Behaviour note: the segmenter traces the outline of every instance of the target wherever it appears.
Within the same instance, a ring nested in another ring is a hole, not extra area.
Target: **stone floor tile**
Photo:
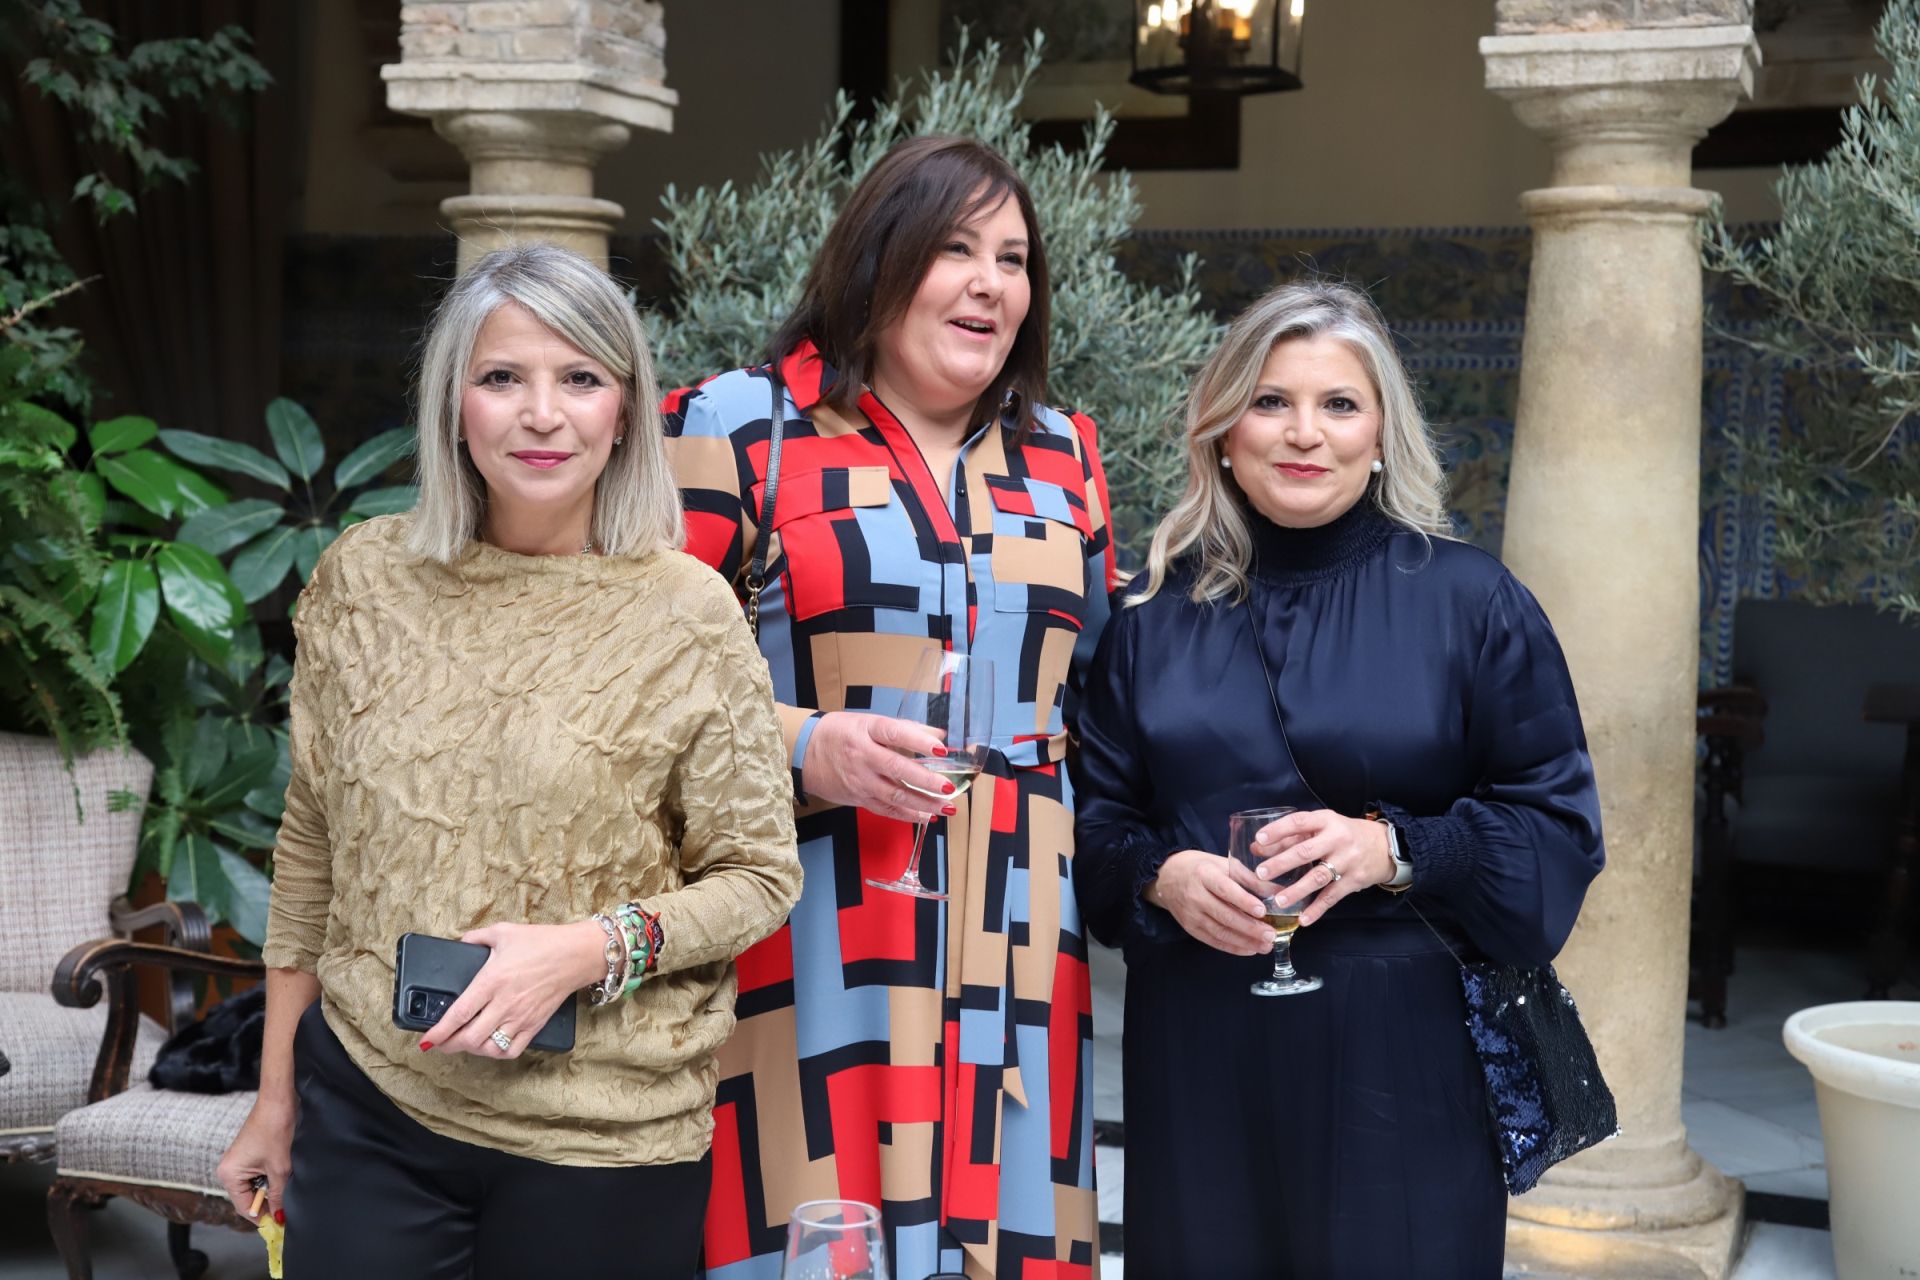
[[[1682,1104],[1682,1117],[1693,1149],[1729,1176],[1743,1177],[1751,1173],[1804,1168],[1816,1161],[1809,1161],[1799,1133],[1714,1100]]]
[[[1759,1222],[1752,1227],[1746,1247],[1732,1275],[1732,1280],[1834,1280],[1835,1274],[1829,1232]]]

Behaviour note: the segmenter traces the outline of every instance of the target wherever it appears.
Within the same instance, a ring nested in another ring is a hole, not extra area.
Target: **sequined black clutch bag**
[[[1571,997],[1550,965],[1524,968],[1488,962],[1460,964],[1468,1027],[1485,1080],[1489,1111],[1508,1189],[1515,1196],[1531,1189],[1551,1165],[1619,1133],[1616,1105]]]

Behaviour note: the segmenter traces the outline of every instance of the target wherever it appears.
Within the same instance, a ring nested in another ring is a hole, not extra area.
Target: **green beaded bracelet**
[[[617,909],[616,916],[629,945],[629,963],[626,982],[621,993],[623,998],[638,989],[652,967],[652,942],[643,911],[635,903],[627,903]]]

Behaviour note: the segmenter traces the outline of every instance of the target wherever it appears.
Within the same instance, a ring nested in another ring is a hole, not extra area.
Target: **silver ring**
[[[1320,865],[1326,869],[1330,877],[1329,884],[1339,881],[1343,875],[1329,864],[1322,862]]]
[[[512,1051],[512,1038],[502,1029],[496,1029],[490,1036],[492,1043],[503,1053]]]

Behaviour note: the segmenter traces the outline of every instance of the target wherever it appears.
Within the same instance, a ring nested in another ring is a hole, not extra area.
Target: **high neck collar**
[[[449,566],[460,577],[471,582],[545,578],[565,581],[600,582],[624,577],[638,561],[648,558],[652,552],[624,555],[606,555],[585,552],[548,554],[529,554],[512,551],[475,537]]]
[[[1351,508],[1328,524],[1307,528],[1279,527],[1255,511],[1247,511],[1253,548],[1252,575],[1262,581],[1278,585],[1294,585],[1336,575],[1369,557],[1387,538],[1394,526],[1369,497],[1364,497]]]

